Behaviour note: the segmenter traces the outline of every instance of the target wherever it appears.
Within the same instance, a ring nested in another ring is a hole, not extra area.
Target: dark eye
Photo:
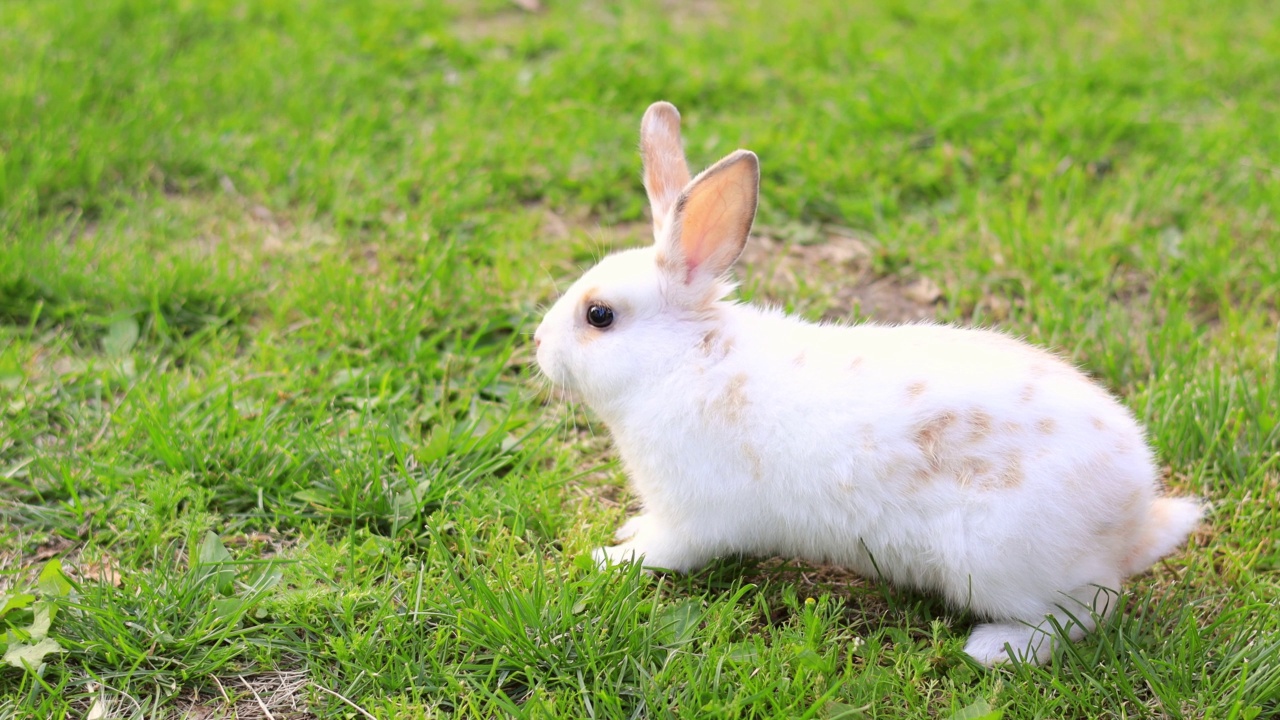
[[[612,309],[605,305],[595,303],[588,306],[586,314],[587,322],[592,326],[598,328],[605,328],[610,326],[614,320],[614,314]]]

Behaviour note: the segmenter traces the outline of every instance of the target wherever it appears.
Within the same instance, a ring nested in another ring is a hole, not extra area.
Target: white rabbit
[[[727,554],[782,555],[848,567],[862,574],[933,592],[989,621],[974,627],[965,651],[986,666],[1016,658],[1037,663],[1051,658],[1055,621],[1078,639],[1113,606],[1122,581],[1183,544],[1203,513],[1198,501],[1161,496],[1152,454],[1133,415],[1106,392],[1056,356],[996,332],[928,324],[898,326],[817,324],[724,299],[734,286],[723,277],[742,251],[753,223],[760,181],[756,155],[739,149],[690,181],[674,106],[660,101],[642,119],[641,142],[656,242],[653,246],[611,254],[584,275],[552,306],[535,334],[538,365],[553,382],[582,398],[608,425],[644,511],[617,531],[618,545],[596,550],[597,563],[642,560],[646,566],[687,572]]]

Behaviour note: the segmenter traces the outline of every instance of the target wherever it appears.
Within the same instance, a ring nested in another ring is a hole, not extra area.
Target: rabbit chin
[[[597,411],[606,410],[613,404],[609,399],[617,399],[626,385],[628,358],[624,356],[618,359],[607,357],[606,348],[583,346],[579,338],[552,331],[545,332],[541,326],[538,332],[539,343],[536,354],[537,365],[540,371],[556,389],[577,400],[585,402]],[[550,324],[551,315],[543,326]]]
[[[624,352],[619,348],[607,347],[615,338],[607,338],[585,347],[571,342],[557,352],[545,352],[540,347],[538,362],[541,370],[554,386],[575,399],[586,403],[606,424],[613,426],[622,423],[630,414],[628,410],[634,403],[636,396],[653,395],[654,383],[651,379],[662,359],[649,352]],[[623,345],[633,339],[644,343],[645,332],[631,332],[627,338],[618,338],[618,344]],[[652,342],[659,345],[662,339],[654,337]]]

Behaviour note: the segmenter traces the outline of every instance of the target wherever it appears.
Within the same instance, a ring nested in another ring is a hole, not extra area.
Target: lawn
[[[13,661],[0,664],[2,718],[345,717],[1263,718],[1280,715],[1280,10],[1270,2],[1138,2],[547,0],[533,13],[508,0],[288,1],[10,0],[0,3],[0,629]],[[531,335],[543,308],[603,252],[650,241],[637,145],[640,113],[658,98],[681,107],[689,162],[700,168],[741,146],[760,154],[763,195],[738,295],[813,318],[896,321],[925,318],[999,328],[1064,353],[1143,419],[1172,491],[1209,500],[1209,518],[1182,550],[1131,582],[1121,613],[1045,667],[978,668],[961,651],[973,618],[931,597],[786,559],[728,558],[691,577],[594,570],[589,556],[635,508],[606,432],[588,410],[551,392],[533,364]]]

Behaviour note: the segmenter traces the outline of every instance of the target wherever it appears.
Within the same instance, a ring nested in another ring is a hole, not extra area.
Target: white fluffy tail
[[[1152,503],[1146,527],[1137,546],[1130,552],[1127,574],[1142,572],[1163,557],[1169,554],[1185,541],[1203,515],[1204,509],[1199,502],[1188,498],[1160,497]]]

